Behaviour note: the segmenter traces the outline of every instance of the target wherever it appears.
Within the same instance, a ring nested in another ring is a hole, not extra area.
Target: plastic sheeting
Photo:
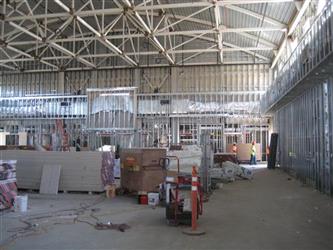
[[[167,156],[176,156],[179,158],[180,166],[180,172],[188,173],[192,173],[192,167],[195,166],[199,168],[200,168],[202,155],[202,151],[200,147],[196,145],[184,145],[182,150],[171,150],[167,152]],[[177,161],[173,159],[170,160],[169,170],[177,170]]]
[[[118,110],[124,111],[128,111],[133,114],[133,97],[129,96],[97,96],[99,97],[95,97],[92,103],[92,108],[91,113],[96,113],[104,111],[120,111]]]
[[[170,104],[165,105],[161,104],[161,100],[140,100],[138,103],[138,112],[141,114],[151,114],[158,113],[163,114],[174,113],[172,114],[181,113],[220,113],[224,112],[229,113],[239,112],[252,113],[259,113],[259,102],[229,102],[224,104],[217,102],[209,102],[193,101],[189,99],[174,99],[170,100]]]

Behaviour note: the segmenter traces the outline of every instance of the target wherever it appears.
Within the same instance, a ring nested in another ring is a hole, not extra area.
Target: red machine
[[[200,183],[200,179],[197,175],[196,167],[193,167],[192,175],[190,174],[181,174],[179,167],[179,159],[175,156],[169,156],[165,159],[168,166],[171,159],[177,159],[177,174],[175,177],[171,177],[167,176],[165,181],[166,203],[166,217],[168,224],[173,225],[180,225],[178,224],[191,225],[192,223],[192,217],[198,219],[199,215],[202,215],[203,211],[203,191]],[[195,192],[192,191],[196,188]]]

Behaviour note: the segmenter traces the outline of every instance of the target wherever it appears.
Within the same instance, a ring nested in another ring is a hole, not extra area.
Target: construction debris
[[[94,214],[102,209],[94,207],[99,204],[105,200],[105,197],[102,196],[97,199],[89,204],[81,203],[79,208],[65,209],[59,210],[48,213],[41,213],[22,217],[18,220],[25,225],[24,226],[11,229],[6,231],[9,233],[13,233],[10,236],[4,239],[0,239],[0,246],[4,246],[19,238],[22,238],[30,236],[37,235],[48,232],[48,231],[53,225],[66,224],[84,223],[89,225],[93,227],[98,230],[117,230],[123,232],[131,227],[125,223],[119,224],[114,224],[109,221],[106,223],[101,222],[99,218]],[[89,218],[89,220],[83,220],[83,218]],[[94,220],[94,223],[89,221]]]
[[[249,169],[232,162],[228,161],[222,163],[222,168],[214,168],[210,169],[210,174],[211,178],[219,179],[223,181],[230,182],[231,182],[235,181],[237,177],[239,177],[243,179],[247,179],[249,180],[253,179],[253,172]]]
[[[105,223],[96,223],[96,225],[94,227],[95,229],[100,230],[117,230],[123,232],[125,232],[125,230],[130,228],[131,227],[126,224],[113,224],[109,222],[110,223],[103,224]]]
[[[179,161],[181,167],[180,172],[187,173],[191,173],[192,171],[192,167],[195,166],[199,168],[200,168],[202,155],[203,155],[201,147],[196,145],[183,145],[182,150],[172,150],[168,151],[167,156],[174,156],[178,157]],[[168,169],[171,170],[177,170],[177,161],[175,160],[171,160]]]

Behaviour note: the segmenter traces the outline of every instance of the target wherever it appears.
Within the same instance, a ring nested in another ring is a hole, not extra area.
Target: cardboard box
[[[120,155],[121,163],[123,167],[147,166],[154,166],[159,165],[159,162],[161,158],[165,158],[166,156],[166,149],[156,148],[132,148],[130,149],[123,149],[120,151]]]
[[[166,158],[166,149],[154,148],[132,148],[130,149],[123,149],[120,151],[121,173],[121,184],[122,188],[126,189],[131,192],[145,191],[147,192],[154,191],[158,191],[158,185],[163,182],[165,177],[166,173],[159,164],[161,158]]]
[[[177,177],[178,176],[178,172],[176,171],[175,171],[170,170],[166,171],[166,176],[171,177]]]
[[[157,166],[155,166],[143,168],[139,171],[134,171],[133,169],[125,167],[121,169],[121,187],[131,192],[145,191],[148,192],[154,191],[158,191],[158,187],[160,183],[164,182],[164,179],[166,175],[166,171],[164,171],[161,167]]]

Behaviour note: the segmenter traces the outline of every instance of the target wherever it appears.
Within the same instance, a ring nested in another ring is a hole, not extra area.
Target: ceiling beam
[[[200,30],[194,30],[174,31],[158,33],[154,33],[154,37],[169,35],[173,36],[178,35],[197,35],[205,33],[206,34],[231,33],[236,33],[239,35],[243,35],[247,37],[247,34],[244,32],[285,32],[287,29],[275,28],[262,28],[258,27],[238,28],[228,28],[222,27],[218,29]],[[79,41],[96,40],[100,40],[98,36],[93,37],[90,36],[86,37],[74,37],[55,39],[49,41],[56,42],[68,42]],[[139,33],[126,34],[116,35],[105,36],[104,39],[112,39],[112,40],[128,38],[141,38],[146,37],[145,34]],[[14,45],[23,45],[34,44],[37,42],[32,40],[26,41],[10,42],[9,44]],[[275,47],[276,45],[272,43],[268,43],[267,46]],[[35,34],[32,35],[36,36]]]
[[[137,66],[137,63],[122,51],[115,45],[107,39],[104,36],[104,35],[94,28],[83,19],[79,16],[76,16],[77,21],[81,23],[83,25],[93,33],[95,34],[97,38],[101,43],[112,51],[117,54],[122,58],[128,63],[132,66]],[[54,0],[54,2],[58,4],[61,8],[63,8],[66,12],[71,13],[71,9],[59,0]],[[82,12],[83,11],[79,12],[82,13]],[[74,16],[75,12],[73,15]]]
[[[212,26],[211,22],[209,21],[204,20],[191,17],[193,18],[189,18],[187,21],[196,23],[202,25],[210,27]],[[244,33],[237,33],[237,35],[250,39],[256,41],[258,41],[258,37],[254,35],[248,33],[242,32]],[[278,44],[275,44],[267,40],[260,38],[258,42],[266,46],[275,46]],[[168,15],[167,13],[168,17],[168,18],[172,18],[179,19],[184,18],[184,16],[178,15]],[[220,24],[220,27],[228,28],[230,28],[224,25],[222,27]]]
[[[51,46],[63,52],[67,56],[56,56],[44,57],[41,59],[48,61],[66,59],[71,59],[76,55],[62,47],[61,49],[58,44],[52,44]],[[223,50],[224,52],[245,51],[269,51],[275,48],[267,47],[239,47],[235,45],[232,48],[224,47]],[[175,50],[174,53],[177,54],[188,54],[201,52],[214,53],[219,52],[218,48],[209,49],[209,50],[201,48],[202,49],[195,49]],[[119,55],[112,53],[99,53],[101,54],[84,55],[80,55],[79,59],[90,58],[90,57],[94,58],[113,57]],[[25,58],[2,59],[0,59],[0,63],[17,62],[27,61],[31,61],[36,60],[32,57],[23,57]],[[158,51],[141,51],[139,56],[152,55],[158,55],[161,53]],[[127,54],[130,55],[135,55],[135,51]],[[91,66],[88,63],[87,66]],[[227,45],[229,43],[224,43]],[[77,56],[74,58],[78,58]]]
[[[148,38],[153,44],[164,56],[169,62],[170,64],[174,64],[175,63],[174,61],[168,53],[166,49],[162,45],[155,35],[155,34],[148,26],[137,11],[135,10],[135,6],[131,4],[128,0],[123,0],[124,4],[125,2],[126,7],[131,9],[131,11],[127,11],[127,13],[137,20],[139,24],[141,24],[142,25],[137,28],[141,29],[148,34]],[[137,26],[134,22],[133,25]]]
[[[227,28],[221,25],[220,19],[221,15],[219,12],[220,6],[241,8],[244,13],[244,9],[238,6],[243,4],[290,2],[294,0],[243,0],[203,1],[182,3],[176,2],[169,4],[141,4],[134,6],[131,1],[125,0],[126,10],[131,16],[135,18],[137,24],[144,30],[143,34],[130,34],[103,36],[103,27],[98,30],[85,20],[82,17],[91,16],[97,18],[98,15],[109,15],[114,17],[120,19],[124,13],[124,9],[120,8],[100,9],[85,10],[81,7],[80,11],[76,12],[68,6],[61,0],[54,0],[65,12],[67,19],[74,18],[95,36],[93,37],[81,37],[77,34],[73,33],[73,37],[67,38],[61,38],[50,36],[46,38],[41,34],[35,32],[34,28],[43,27],[43,24],[34,21],[44,15],[42,18],[50,21],[57,17],[56,15],[65,13],[48,13],[45,7],[45,13],[41,11],[37,14],[31,12],[23,20],[31,20],[37,24],[33,25],[33,29],[28,29],[14,22],[15,18],[23,18],[22,13],[14,13],[21,16],[15,16],[5,17],[5,23],[14,23],[16,30],[32,37],[35,41],[20,41],[17,39],[7,45],[14,47],[33,44],[35,48],[45,46],[49,46],[62,52],[68,58],[73,58],[89,67],[96,67],[92,62],[85,60],[89,55],[77,55],[60,42],[90,41],[97,40],[111,50],[110,56],[119,56],[131,65],[137,66],[136,62],[128,56],[139,52],[124,54],[124,51],[120,50],[116,43],[110,42],[114,39],[120,39],[143,38],[148,33],[149,38],[159,51],[154,51],[143,52],[148,54],[161,52],[164,56],[171,64],[175,63],[175,57],[168,56],[169,51],[166,44],[162,45],[158,39],[159,36],[197,36],[199,39],[207,34],[213,34],[209,37],[217,37],[215,51],[220,54],[220,61],[223,62],[223,51],[241,51],[253,55],[253,51],[268,50],[276,49],[276,45],[266,40],[260,39],[260,44],[266,45],[257,48],[250,46],[242,48],[235,45],[228,46],[222,39],[222,33],[235,33],[239,36],[246,37],[253,40],[257,40],[258,36],[246,32],[286,32],[286,27],[273,22],[275,21],[270,20],[273,27]],[[209,22],[208,28],[212,26],[212,22],[194,18],[195,13],[206,11],[210,8],[214,8],[215,21],[217,22],[213,29],[174,31],[169,31],[167,28],[184,21],[190,22],[194,19],[198,20],[198,23]],[[177,19],[175,16],[169,13],[163,13],[165,17],[174,18],[178,20],[173,23],[167,24],[159,30],[154,30],[152,25],[153,21],[153,16],[160,15],[158,12],[162,10],[170,10],[177,8],[189,8],[193,13],[188,16],[183,16]],[[140,16],[143,11],[151,12],[152,18],[146,23]],[[200,53],[203,49],[187,50],[188,51],[177,50],[175,54],[184,53]],[[249,11],[247,14],[259,18],[258,13]],[[58,27],[67,20],[63,20],[59,22]],[[22,52],[26,53],[29,49],[24,51],[21,49]],[[175,47],[171,43],[170,48]],[[227,46],[225,49],[223,45]]]
[[[38,61],[55,69],[59,69],[59,67],[57,67],[57,66],[42,59],[35,58],[29,54],[16,48],[9,45],[8,45],[4,48],[6,48],[18,54],[18,55],[22,55],[26,57],[24,58],[28,58],[33,59],[33,61],[37,60]],[[13,58],[8,59],[13,62],[14,62],[15,59]]]
[[[95,65],[84,59],[79,56],[77,56],[72,52],[68,50],[62,46],[54,42],[48,42],[49,46],[50,46],[73,58],[75,58],[80,62],[86,65],[87,66],[95,68]],[[13,22],[9,22],[9,23],[12,27],[16,28],[30,36],[36,39],[39,42],[44,43],[47,41],[43,41],[43,38],[28,30],[21,26],[20,26]],[[32,56],[24,52],[25,55],[28,56],[26,55]]]
[[[190,63],[186,62],[181,66],[205,66],[212,65],[210,66],[219,65],[215,62],[210,62],[212,61],[208,62],[194,62]],[[253,65],[253,61],[243,60],[239,60],[237,61],[226,61],[225,60],[224,65],[234,65],[245,64],[249,64]],[[165,63],[158,64],[154,63],[155,64],[151,64],[141,65],[138,67],[143,68],[149,68],[162,67],[166,67],[170,66],[169,64]],[[115,66],[102,66],[98,68],[102,70],[119,69],[125,69],[129,67],[127,66],[122,65],[119,65]],[[45,69],[35,69],[31,70],[26,70],[23,72],[30,73],[52,72],[56,71],[57,70]],[[91,68],[87,67],[71,67],[73,68],[68,68],[64,70],[66,71],[80,71],[91,70]],[[14,73],[12,72],[18,73],[18,72],[15,68],[11,67],[9,68],[13,70],[14,71],[2,71],[5,73]],[[262,64],[266,65],[268,63],[264,62],[258,62],[254,64]],[[5,68],[8,65],[4,65]]]
[[[193,22],[211,27],[211,22],[204,20],[196,18],[191,17],[186,20],[187,21]],[[239,33],[238,34],[236,29],[235,31],[237,34],[237,35],[256,41],[258,41],[258,37],[254,35],[247,33],[243,29],[243,32]],[[267,40],[260,38],[259,41],[259,43],[264,45],[267,46],[275,46],[275,44]],[[178,15],[173,15],[166,13],[165,12],[165,16],[169,18],[169,19],[173,18],[178,19],[183,19],[186,17]],[[11,45],[16,45],[25,44],[24,42],[19,41],[18,43],[15,42]],[[49,23],[58,21],[56,20],[58,19],[52,19],[48,21]],[[155,16],[159,16],[159,13],[156,12],[152,14]],[[110,36],[106,38],[109,39],[113,39],[113,36]],[[28,27],[33,29],[34,25],[32,25]],[[118,18],[121,17],[121,13],[118,17]],[[164,36],[166,34],[160,34]],[[29,43],[34,43],[33,41]],[[121,38],[118,39],[122,39],[122,36]],[[83,11],[79,12],[82,14],[81,12]],[[15,31],[16,30],[12,31],[15,32]],[[85,40],[85,38],[82,39]],[[86,39],[89,40],[89,38]]]
[[[185,62],[190,60],[204,53],[206,53],[213,49],[213,48],[217,46],[217,44],[216,46],[215,44],[211,46],[206,49],[204,49],[200,51],[199,51],[194,54],[183,59],[179,62],[177,62],[177,65],[181,65],[182,63],[186,63]]]
[[[216,34],[217,40],[217,46],[219,50],[219,58],[221,63],[223,63],[223,46],[222,33],[219,29],[221,23],[221,19],[220,6],[219,7],[216,3],[214,6],[214,10],[215,24],[214,26],[217,31],[217,36]]]
[[[148,5],[136,6],[135,9],[137,11],[144,11],[148,10],[150,11],[154,10],[169,9],[189,8],[208,7],[213,7],[215,4],[207,1],[197,1],[199,2],[175,3],[170,4]],[[10,21],[31,20],[49,18],[55,18],[68,17],[72,15],[67,11],[65,12],[51,13],[43,14],[39,14],[23,16],[14,16],[6,17],[5,21]],[[292,2],[295,0],[224,0],[216,2],[219,6],[238,4],[236,5],[245,4],[271,3]],[[78,15],[82,17],[88,16],[101,15],[117,15],[122,14],[123,10],[116,8],[106,8],[104,9],[100,9],[81,11]]]
[[[223,44],[228,47],[237,48],[241,51],[250,55],[266,61],[269,62],[271,59],[264,56],[260,54],[256,53],[252,52],[254,51],[242,50],[242,48],[232,43],[229,43],[225,41],[224,40]],[[207,37],[196,37],[196,39],[198,39],[205,40],[210,42],[215,43],[215,39]],[[189,37],[193,37],[194,38],[196,36],[189,35]]]

